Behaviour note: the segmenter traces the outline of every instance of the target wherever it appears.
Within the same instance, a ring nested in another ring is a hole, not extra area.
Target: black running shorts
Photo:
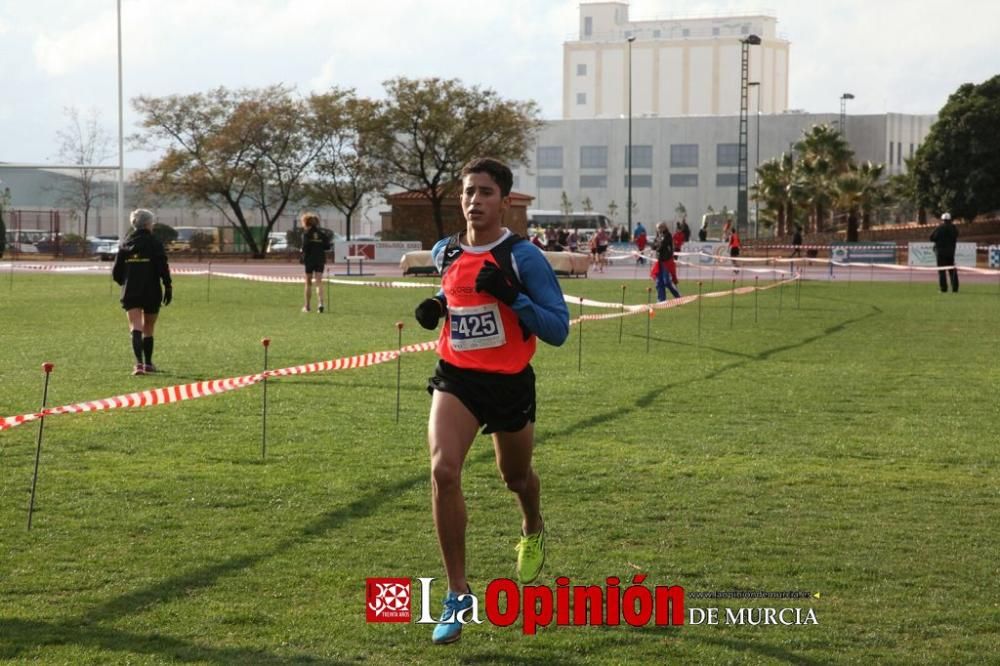
[[[439,359],[433,378],[429,378],[427,387],[429,394],[436,390],[455,395],[470,411],[483,427],[483,435],[498,432],[518,432],[535,419],[536,407],[535,376],[530,364],[519,373],[512,375],[484,372],[460,368]]]
[[[160,310],[161,304],[160,300],[144,302],[138,301],[134,302],[128,301],[122,301],[122,309],[129,310],[137,308],[141,308],[145,314],[158,314]]]
[[[325,269],[325,263],[319,262],[308,262],[304,264],[305,269],[305,273],[323,273]]]

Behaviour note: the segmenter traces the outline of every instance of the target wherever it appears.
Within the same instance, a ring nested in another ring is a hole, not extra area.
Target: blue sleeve
[[[432,262],[440,275],[442,264],[442,255],[444,248],[448,245],[449,238],[445,237],[436,242],[432,248],[431,253]],[[442,299],[445,303],[447,305],[446,297],[442,288],[438,290],[437,296]]]
[[[558,281],[552,268],[540,250],[529,242],[517,242],[512,249],[512,254],[519,280],[527,293],[520,293],[514,303],[513,308],[525,326],[546,343],[556,346],[560,345],[568,338],[569,326],[569,312]]]

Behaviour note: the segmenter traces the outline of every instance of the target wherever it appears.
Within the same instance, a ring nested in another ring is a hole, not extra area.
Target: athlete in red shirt
[[[446,321],[438,341],[439,362],[427,388],[433,394],[428,427],[431,467],[433,515],[448,581],[444,610],[431,638],[436,643],[449,643],[460,639],[462,624],[457,616],[473,603],[465,572],[466,509],[461,484],[463,462],[480,428],[492,437],[498,469],[508,488],[517,495],[522,515],[517,571],[522,584],[536,580],[544,561],[544,527],[540,509],[540,482],[532,466],[535,407],[535,378],[530,363],[537,339],[559,346],[568,336],[568,311],[553,270],[538,248],[502,227],[503,215],[509,209],[513,176],[507,165],[484,157],[463,167],[461,205],[467,224],[465,232],[438,242],[431,253],[442,275],[442,291],[418,305],[415,315],[422,327],[434,329],[443,316]]]

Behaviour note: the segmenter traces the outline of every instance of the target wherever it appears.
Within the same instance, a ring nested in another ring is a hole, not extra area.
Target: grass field
[[[646,317],[626,318],[621,345],[617,320],[584,324],[582,372],[578,370],[578,327],[562,348],[538,347],[537,463],[550,546],[542,583],[563,574],[579,585],[646,572],[648,584],[682,585],[687,591],[802,590],[821,594],[806,600],[687,599],[688,607],[812,607],[819,624],[801,626],[551,627],[524,637],[519,627],[471,626],[457,646],[432,647],[429,626],[364,622],[364,579],[375,576],[438,577],[443,576],[429,509],[425,381],[435,361],[430,352],[403,357],[401,419],[396,423],[396,364],[270,381],[267,458],[260,460],[261,387],[160,407],[48,418],[32,531],[25,530],[37,424],[0,432],[0,662],[60,664],[188,664],[627,663],[996,663],[1000,652],[1000,452],[1000,295],[993,284],[942,296],[933,285],[852,283],[762,291],[755,324],[754,296],[705,300],[699,341],[697,304],[657,313],[646,353]],[[209,296],[205,278],[177,277],[175,303],[164,310],[156,338],[159,375],[133,378],[125,319],[104,277],[21,275],[0,284],[0,417],[37,410],[42,394],[41,362],[54,361],[48,404],[59,405],[155,387],[250,373],[262,367],[261,336],[272,337],[271,368],[396,347],[396,320],[405,321],[404,344],[432,338],[411,320],[422,290],[333,287],[331,314],[299,314],[300,287],[214,279]],[[497,476],[488,439],[480,437],[469,456],[463,483],[469,506],[469,574],[478,592],[492,579],[512,576],[519,519],[513,499]],[[562,282],[570,294],[614,301],[621,295],[617,281],[577,280]],[[630,301],[645,301],[646,282],[629,283]]]

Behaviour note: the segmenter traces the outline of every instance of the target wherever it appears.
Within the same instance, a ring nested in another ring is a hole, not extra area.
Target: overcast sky
[[[505,97],[537,100],[545,118],[560,118],[562,44],[578,30],[578,2],[559,0],[512,0],[476,3],[446,0],[122,0],[125,100],[140,94],[163,95],[201,91],[221,85],[235,87],[286,83],[305,93],[332,85],[356,88],[361,95],[379,96],[383,80],[395,76],[460,78],[463,82],[493,88]],[[841,92],[854,93],[849,113],[935,113],[960,83],[982,81],[1000,72],[1000,4],[994,0],[828,0],[814,3],[797,0],[769,0],[767,8],[723,0],[699,1],[633,0],[629,5],[632,20],[766,11],[777,16],[779,32],[790,41],[790,106],[813,112],[838,112]],[[55,133],[65,125],[64,107],[96,108],[109,132],[116,133],[116,0],[0,0],[0,162],[55,162],[57,155]],[[127,166],[144,166],[148,155],[126,154]],[[134,131],[135,114],[126,106],[126,133]]]

